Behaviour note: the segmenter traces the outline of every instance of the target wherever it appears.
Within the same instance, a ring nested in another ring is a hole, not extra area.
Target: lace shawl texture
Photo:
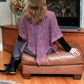
[[[27,41],[23,46],[21,50],[22,53],[23,51],[23,50],[27,43],[27,48],[34,54],[36,55],[36,61],[38,65],[40,65],[44,62],[46,58],[46,54],[51,47],[57,54],[57,45],[52,43],[63,36],[63,34],[61,32],[57,22],[56,16],[54,12],[48,10],[47,13],[47,18],[44,18],[43,22],[39,25],[35,25],[35,19],[31,25],[27,20],[27,18],[25,14],[23,15],[21,23],[19,29],[19,35],[24,39]]]

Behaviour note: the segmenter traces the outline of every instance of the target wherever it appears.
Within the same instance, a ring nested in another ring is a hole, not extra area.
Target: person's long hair
[[[46,19],[47,15],[47,9],[46,0],[29,0],[28,5],[28,7],[26,12],[28,23],[29,21],[32,25],[34,18],[36,22],[36,25],[40,24],[43,20],[45,16]]]

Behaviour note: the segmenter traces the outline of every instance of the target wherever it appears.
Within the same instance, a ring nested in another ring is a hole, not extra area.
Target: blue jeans
[[[17,41],[15,44],[13,51],[13,57],[17,60],[19,60],[21,57],[21,53],[22,55],[21,51],[20,51],[23,45],[26,41],[24,40],[20,40],[22,41]],[[36,57],[36,55],[35,55],[29,50],[28,49],[26,45],[23,51],[23,52],[28,54],[34,57]],[[47,55],[51,53],[53,53],[51,52],[53,51],[51,47],[46,54]]]

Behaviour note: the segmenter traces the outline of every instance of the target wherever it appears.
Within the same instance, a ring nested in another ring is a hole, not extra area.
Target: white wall
[[[0,2],[0,25],[4,25],[11,24],[11,13],[10,8],[8,4],[8,1],[10,0],[7,0],[7,2]],[[2,32],[0,27],[0,50],[4,49],[2,47]]]
[[[0,2],[0,25],[6,25],[11,24],[11,12],[10,8],[8,4],[10,1],[11,0],[7,0],[7,2]],[[81,28],[84,28],[84,0],[81,0],[81,9],[82,13],[80,17],[81,19],[80,24]],[[0,27],[0,50],[3,50],[2,45],[2,32]],[[24,0],[27,2],[29,0]]]
[[[81,10],[82,8],[82,15],[81,24],[81,28],[84,28],[84,0],[82,0],[81,6],[82,4],[81,8],[82,6]]]

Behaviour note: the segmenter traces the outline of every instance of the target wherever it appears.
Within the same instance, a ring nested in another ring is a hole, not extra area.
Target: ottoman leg
[[[31,74],[23,74],[23,78],[26,79],[30,79],[31,78]]]
[[[76,80],[80,80],[81,78],[81,74],[74,74],[74,77],[72,77]]]

